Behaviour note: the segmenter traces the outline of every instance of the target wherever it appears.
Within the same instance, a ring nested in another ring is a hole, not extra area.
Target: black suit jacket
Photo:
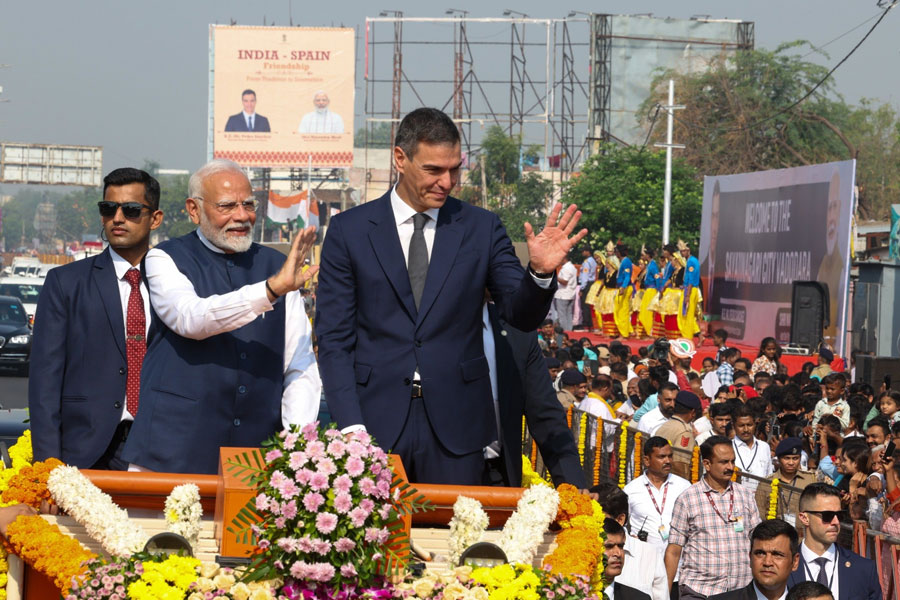
[[[754,583],[751,581],[746,587],[733,590],[711,596],[708,600],[756,600],[757,596],[754,587]]]
[[[569,483],[581,489],[588,488],[587,480],[579,463],[577,449],[571,432],[566,424],[565,414],[556,396],[535,332],[526,333],[512,327],[502,320],[495,305],[489,303],[488,307],[495,343],[499,410],[502,440],[501,446],[507,478],[506,485],[517,487],[521,485],[522,467],[521,434],[523,413],[532,436],[536,442],[556,484]]]
[[[99,459],[108,446],[121,419],[126,392],[127,368],[124,321],[118,283],[108,248],[103,253],[50,270],[40,293],[35,319],[29,386],[29,408],[35,461],[53,457],[80,468],[89,468]]]
[[[224,131],[229,132],[250,132],[242,112],[229,117],[225,127]],[[270,132],[270,126],[267,118],[258,114],[254,114],[253,119],[253,132]]]
[[[841,547],[837,546],[837,561],[839,592],[839,597],[835,600],[882,600],[882,592],[875,562]],[[801,554],[797,569],[792,572],[788,580],[788,588],[810,579],[802,553]]]
[[[651,600],[651,596],[640,590],[615,582],[614,583],[614,594],[615,600]]]

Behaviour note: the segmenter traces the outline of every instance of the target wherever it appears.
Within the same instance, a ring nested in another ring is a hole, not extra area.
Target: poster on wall
[[[354,29],[347,28],[221,26],[210,25],[210,79],[211,155],[216,158],[227,158],[247,167],[352,167],[354,90]]]
[[[842,349],[846,327],[847,295],[850,262],[851,220],[854,208],[855,160],[824,164],[725,176],[705,177],[699,257],[703,282],[705,310],[730,333],[729,341],[757,345],[764,337],[773,336],[782,344],[790,341],[792,288],[794,281],[817,281],[827,285],[830,305],[829,323],[824,332],[825,340]]]

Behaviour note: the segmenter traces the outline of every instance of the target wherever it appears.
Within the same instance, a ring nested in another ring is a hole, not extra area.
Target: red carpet
[[[697,352],[692,361],[692,366],[695,370],[700,371],[703,359],[707,357],[715,358],[717,349],[712,343],[712,339],[706,339],[703,346],[697,347]],[[815,363],[815,357],[810,356],[782,355],[781,362],[787,366],[789,374],[793,375],[801,370],[804,363],[809,362]],[[593,345],[601,343],[608,345],[613,339],[598,334],[581,331],[568,331],[567,333],[570,339],[580,339],[587,336]],[[649,345],[653,340],[620,339],[620,341],[631,349],[633,354],[638,354],[638,349]],[[747,358],[752,362],[756,359],[759,349],[758,347],[752,347],[735,344],[734,346],[741,350],[742,357]]]

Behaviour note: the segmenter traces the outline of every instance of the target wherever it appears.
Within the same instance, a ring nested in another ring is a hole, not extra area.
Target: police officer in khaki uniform
[[[702,408],[699,398],[692,392],[682,390],[676,395],[674,407],[674,415],[659,428],[655,434],[668,440],[674,449],[672,461],[672,472],[684,478],[689,480],[690,476],[691,460],[693,449],[696,444],[692,423],[700,412]]]

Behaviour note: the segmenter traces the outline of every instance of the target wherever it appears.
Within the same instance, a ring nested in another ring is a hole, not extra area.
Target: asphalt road
[[[12,370],[0,368],[0,406],[5,409],[18,408],[26,408],[28,401],[28,378],[19,376]]]

